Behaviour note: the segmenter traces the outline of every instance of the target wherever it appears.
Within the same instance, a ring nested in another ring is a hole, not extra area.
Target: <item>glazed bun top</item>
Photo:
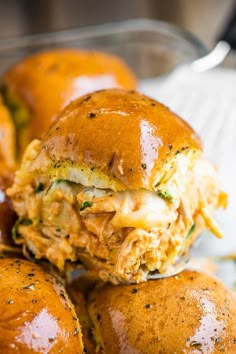
[[[18,353],[30,354],[33,353],[46,353],[50,354],[65,353],[70,353],[83,354],[83,346],[80,326],[73,306],[68,297],[63,287],[55,278],[48,274],[38,265],[22,259],[1,258],[0,263],[0,313],[1,317],[0,326],[0,352],[9,354]]]
[[[92,320],[96,342],[104,349],[100,352],[105,354],[132,353],[230,353],[236,353],[236,299],[231,293],[220,281],[215,278],[202,273],[187,270],[174,277],[133,285],[114,286],[110,285],[101,286],[91,292],[89,299],[89,313]]]
[[[53,49],[53,50],[37,53],[22,60],[7,71],[2,78],[1,85],[5,94],[7,94],[7,100],[10,106],[14,109],[20,105],[22,110],[30,114],[31,137],[38,137],[46,129],[61,110],[72,100],[86,93],[100,89],[118,87],[132,89],[136,87],[136,79],[133,73],[122,60],[114,56],[102,52],[76,49]]]
[[[84,165],[94,171],[98,170],[111,179],[116,181],[120,184],[119,189],[135,189],[140,188],[153,189],[157,173],[180,153],[201,152],[201,142],[190,126],[165,106],[158,102],[137,92],[118,89],[98,91],[80,98],[71,103],[59,116],[57,121],[53,124],[43,138],[42,143],[52,161],[70,161],[74,164]]]

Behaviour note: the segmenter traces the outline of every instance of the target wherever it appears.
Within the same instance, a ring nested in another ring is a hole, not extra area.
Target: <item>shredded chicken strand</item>
[[[200,157],[190,167],[176,168],[175,173],[171,172],[171,178],[158,186],[158,191],[139,190],[116,192],[109,190],[85,187],[77,183],[61,180],[52,181],[35,176],[30,178],[18,173],[14,186],[8,191],[13,200],[15,209],[22,220],[32,220],[30,225],[19,224],[17,243],[24,244],[35,254],[36,258],[47,258],[62,271],[67,260],[74,262],[80,260],[89,268],[95,269],[101,278],[115,282],[144,281],[147,277],[148,273],[157,270],[161,272],[168,272],[178,257],[186,253],[188,249],[202,230],[207,228],[218,237],[222,237],[222,233],[212,219],[213,212],[220,205],[226,206],[226,198],[219,188],[214,169],[210,164]],[[35,192],[38,182],[44,187],[39,192]]]

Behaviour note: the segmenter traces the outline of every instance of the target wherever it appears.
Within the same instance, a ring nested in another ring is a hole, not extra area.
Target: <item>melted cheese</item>
[[[88,267],[97,271],[104,280],[119,281],[136,281],[145,280],[148,272],[153,270],[166,271],[172,266],[178,256],[187,250],[202,229],[209,227],[218,237],[222,233],[211,219],[214,210],[218,207],[220,192],[214,168],[202,158],[192,160],[186,155],[177,156],[171,170],[164,171],[156,192],[145,190],[115,191],[111,189],[101,189],[78,183],[81,179],[81,169],[73,168],[73,175],[77,181],[68,181],[66,177],[70,177],[71,170],[65,170],[63,177],[58,171],[56,176],[61,178],[56,181],[54,176],[48,175],[48,165],[46,160],[45,165],[29,164],[30,160],[35,158],[38,152],[38,143],[34,142],[33,148],[27,152],[22,169],[18,172],[14,186],[8,191],[12,198],[18,215],[24,218],[30,218],[33,222],[31,226],[19,225],[19,232],[22,236],[17,242],[25,243],[38,258],[46,257],[60,269],[64,268],[66,260],[75,261],[80,258]],[[41,181],[45,189],[39,193],[35,193],[35,186]],[[188,233],[194,223],[196,223],[196,231],[190,239]],[[86,208],[82,207],[86,201]]]

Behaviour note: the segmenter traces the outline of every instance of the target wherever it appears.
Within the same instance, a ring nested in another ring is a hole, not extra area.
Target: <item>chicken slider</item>
[[[71,49],[66,48],[62,49],[55,49],[34,54],[25,58],[10,68],[5,72],[0,80],[0,116],[2,124],[0,124],[0,131],[3,136],[0,140],[0,158],[3,151],[9,162],[19,159],[23,151],[32,138],[39,137],[49,126],[61,110],[72,100],[86,93],[105,88],[112,88],[119,87],[128,89],[132,89],[136,87],[136,79],[134,75],[127,65],[119,58],[115,56],[101,52],[89,50]],[[5,107],[1,107],[1,100]]]
[[[225,202],[225,195],[220,191],[214,167],[202,157],[202,148],[199,138],[187,124],[162,104],[137,92],[114,89],[95,92],[75,100],[61,113],[58,119],[43,136],[41,140],[34,140],[27,149],[20,169],[17,173],[13,187],[9,191],[15,209],[19,216],[17,243],[26,245],[37,258],[46,258],[60,269],[64,268],[66,261],[76,262],[79,260],[104,280],[115,282],[135,282],[144,281],[153,272],[168,273],[179,256],[184,255],[200,232],[207,228],[221,238],[221,233],[212,219],[213,211]]]
[[[68,353],[83,354],[83,346],[80,326],[74,308],[67,295],[62,285],[52,276],[44,272],[40,266],[31,262],[21,259],[2,258],[0,261],[0,313],[1,317],[0,324],[0,352],[8,354],[19,353],[29,354],[32,353],[47,354]]]
[[[137,353],[141,354],[172,353],[203,353],[210,354],[225,353],[232,354],[236,353],[236,299],[233,295],[219,280],[206,274],[194,271],[185,270],[177,276],[159,280],[152,280],[142,284],[114,286],[110,285],[101,285],[91,292],[88,301],[88,307],[92,330],[98,353],[105,354],[122,354]]]

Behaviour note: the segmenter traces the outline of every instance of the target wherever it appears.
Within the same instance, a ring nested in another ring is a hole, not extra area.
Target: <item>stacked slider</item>
[[[25,245],[38,259],[46,258],[62,271],[68,261],[73,263],[80,261],[95,273],[99,278],[116,283],[145,281],[153,272],[170,273],[177,259],[185,254],[201,231],[207,228],[221,238],[221,232],[212,218],[213,210],[225,204],[225,195],[220,189],[214,168],[202,155],[202,148],[199,138],[186,123],[160,103],[136,92],[115,89],[96,92],[73,101],[59,116],[57,120],[41,138],[33,141],[28,147],[23,159],[21,167],[17,172],[14,184],[8,193],[20,218],[29,220],[28,225],[18,223],[16,243]]]
[[[155,272],[166,275],[174,272],[175,262],[187,253],[201,231],[207,228],[221,238],[221,232],[213,220],[212,215],[215,209],[226,204],[226,198],[219,186],[214,168],[203,158],[201,143],[192,129],[177,116],[160,103],[133,91],[117,90],[105,90],[84,96],[71,103],[59,116],[42,138],[34,140],[27,148],[20,168],[16,174],[14,185],[8,192],[19,218],[16,230],[16,243],[25,247],[39,259],[46,258],[62,271],[68,263],[75,266],[80,262],[87,268],[92,276],[109,284],[101,284],[87,292],[88,314],[85,337],[91,320],[91,333],[95,341],[95,351],[102,353],[194,353],[198,352],[211,353],[234,353],[236,346],[236,302],[232,294],[217,280],[201,273],[184,271],[178,276],[160,280],[147,280]],[[110,285],[110,281],[115,284],[126,283],[126,285]],[[20,220],[28,220],[26,224]]]

